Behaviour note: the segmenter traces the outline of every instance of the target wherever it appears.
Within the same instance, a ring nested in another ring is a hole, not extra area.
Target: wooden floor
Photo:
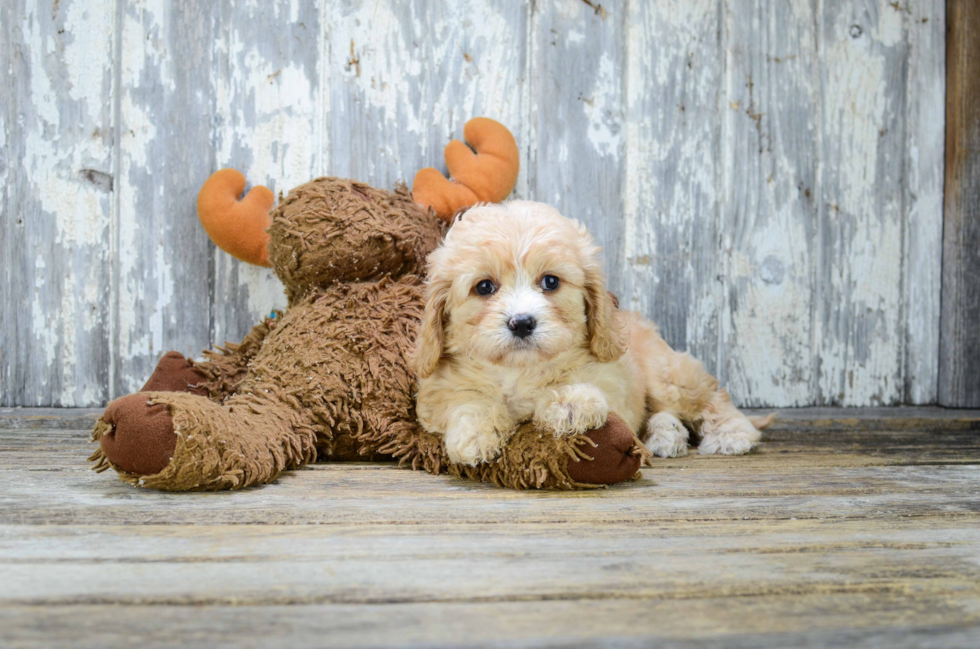
[[[0,646],[209,646],[506,645],[695,646],[980,646],[980,412],[921,409],[862,411],[809,410],[784,413],[758,454],[738,458],[698,457],[656,461],[638,482],[592,493],[516,492],[380,465],[319,465],[285,476],[273,485],[238,493],[166,494],[139,490],[87,469],[88,435],[95,411],[0,409]]]

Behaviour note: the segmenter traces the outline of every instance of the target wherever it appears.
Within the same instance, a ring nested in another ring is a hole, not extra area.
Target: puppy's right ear
[[[428,284],[426,303],[413,357],[413,362],[416,372],[422,378],[426,378],[432,374],[438,366],[443,351],[444,337],[445,311],[449,293],[449,285],[440,284]]]

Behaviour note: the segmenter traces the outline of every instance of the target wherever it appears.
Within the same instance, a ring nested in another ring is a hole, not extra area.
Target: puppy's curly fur
[[[637,314],[619,311],[606,287],[599,260],[600,251],[584,227],[545,204],[515,200],[506,204],[476,206],[457,219],[442,245],[429,256],[426,304],[414,360],[420,379],[417,410],[424,429],[444,436],[448,456],[455,462],[473,466],[493,459],[521,421],[533,420],[560,436],[577,434],[603,424],[609,412],[617,413],[657,456],[672,457],[687,454],[690,427],[700,427],[700,453],[741,454],[750,451],[760,441],[759,429],[772,420],[751,420],[741,413],[698,360],[673,350],[660,337],[655,326]]]

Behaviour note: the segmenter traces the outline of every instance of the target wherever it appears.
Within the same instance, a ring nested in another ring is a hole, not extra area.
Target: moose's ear
[[[211,239],[222,250],[243,261],[260,266],[270,266],[267,247],[269,240],[267,230],[271,223],[269,212],[274,203],[273,193],[265,186],[256,186],[243,198],[239,200],[246,185],[245,176],[233,169],[222,169],[211,175],[202,187],[198,195],[197,208],[200,221]]]
[[[416,174],[412,189],[413,199],[424,208],[433,208],[437,215],[451,224],[458,210],[483,202],[501,202],[509,196],[516,183],[520,166],[519,153],[515,139],[507,128],[495,120],[480,117],[469,120],[464,128],[464,136],[469,146],[457,140],[452,141],[445,147],[445,157],[451,180],[444,177],[438,170],[431,168],[422,169]]]

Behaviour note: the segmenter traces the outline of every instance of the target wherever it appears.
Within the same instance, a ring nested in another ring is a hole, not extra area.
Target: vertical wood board
[[[943,250],[942,308],[939,401],[941,405],[956,407],[975,407],[980,405],[980,272],[980,35],[980,4],[963,0],[949,0],[947,17],[946,169]]]
[[[626,2],[607,2],[602,5],[562,0],[534,2],[530,32],[531,78],[528,129],[529,166],[528,170],[529,198],[554,206],[563,214],[584,224],[603,248],[603,258],[610,290],[621,295],[624,286],[621,270],[622,265],[624,221],[625,118],[624,82],[626,67],[626,31],[628,18]]]
[[[219,4],[211,74],[215,105],[215,116],[212,145],[216,159],[214,169],[232,167],[243,173],[250,185],[265,184],[277,195],[322,174],[322,161],[329,146],[323,146],[321,103],[320,62],[323,48],[320,5],[279,0],[241,7],[230,1]],[[254,266],[237,260],[220,250],[214,250],[211,338],[213,343],[237,342],[273,310],[287,305],[283,287],[271,269]]]
[[[738,403],[762,406],[777,404],[800,406],[812,403],[816,396],[813,376],[814,348],[811,314],[813,287],[812,268],[817,227],[817,177],[819,165],[819,60],[816,10],[810,2],[771,3],[763,0],[728,3],[725,14],[726,91],[724,105],[724,194],[721,219],[724,295],[721,378]]]
[[[976,39],[950,40],[950,105],[946,106],[945,3],[922,0],[662,1],[323,0],[240,4],[196,0],[62,0],[41,6],[12,2],[0,8],[3,95],[0,104],[0,405],[95,405],[138,388],[168,348],[194,356],[212,343],[238,339],[272,309],[285,303],[274,273],[238,262],[212,246],[194,214],[196,193],[211,171],[230,165],[279,193],[321,174],[348,176],[388,189],[426,165],[446,170],[441,150],[471,116],[486,115],[504,122],[518,137],[523,167],[514,196],[546,201],[587,225],[604,251],[610,286],[625,305],[657,321],[668,342],[699,357],[743,405],[943,403],[980,406],[980,385],[971,372],[979,348],[973,210],[977,145],[966,126],[977,123],[969,88]],[[949,25],[967,30],[972,3],[953,0]],[[943,227],[944,150],[951,163]],[[946,109],[959,141],[943,141]]]
[[[0,161],[3,199],[0,228],[0,405],[83,406],[102,402],[107,398],[109,354],[110,239],[113,195],[112,156],[113,127],[112,95],[114,3],[108,0],[68,0],[58,3],[5,2],[0,10],[3,60],[3,157]]]
[[[905,118],[906,44],[904,26],[906,11],[898,4],[881,0],[874,2],[826,1],[819,22],[821,33],[820,177],[817,197],[820,220],[813,309],[817,359],[818,403],[835,405],[889,405],[901,402],[904,390],[902,367],[904,346],[903,277]]]
[[[905,402],[915,404],[936,403],[938,396],[942,264],[945,98],[945,3],[928,0],[911,0],[905,24],[908,36],[908,79],[906,85],[906,186],[905,209],[906,229],[904,257],[905,303]]]
[[[209,74],[215,22],[212,3],[206,0],[125,0],[120,6],[120,48],[116,71],[119,76],[119,130],[116,196],[118,204],[112,257],[114,261],[112,397],[139,390],[164,352],[174,349],[192,357],[210,344],[210,280],[212,247],[196,216],[196,193],[213,168],[214,153],[210,145],[213,113],[213,88]]]

